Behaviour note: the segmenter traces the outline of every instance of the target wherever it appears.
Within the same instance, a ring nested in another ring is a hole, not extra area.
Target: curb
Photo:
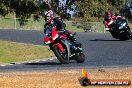
[[[40,59],[27,61],[15,62],[8,63],[2,64],[0,64],[0,68],[1,67],[9,66],[16,65],[27,63],[31,63],[36,62],[37,63],[41,61],[45,61],[43,62],[50,60],[54,60],[56,58],[54,57],[49,57],[51,58]]]

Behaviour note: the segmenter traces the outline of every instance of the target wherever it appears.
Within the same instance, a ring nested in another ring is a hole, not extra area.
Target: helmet
[[[109,10],[107,14],[108,19],[111,19],[112,15],[112,14]]]
[[[49,0],[44,0],[45,3],[49,4]]]

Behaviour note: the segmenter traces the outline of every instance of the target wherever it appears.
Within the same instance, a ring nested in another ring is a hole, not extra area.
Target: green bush
[[[86,22],[80,21],[82,22],[73,22],[74,27],[75,26],[83,29],[83,31],[88,32],[86,31],[99,32],[101,33],[104,32],[104,26],[102,22]]]

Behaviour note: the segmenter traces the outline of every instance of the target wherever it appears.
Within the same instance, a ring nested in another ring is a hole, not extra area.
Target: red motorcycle
[[[67,33],[62,32],[58,31],[57,27],[54,25],[47,25],[45,28],[44,32],[46,35],[44,38],[44,42],[47,46],[48,44],[50,48],[50,50],[52,50],[59,61],[64,64],[68,64],[70,61],[71,60],[75,60],[79,63],[83,63],[85,60],[85,56],[82,50],[82,49],[81,45],[80,47],[77,47],[75,43],[70,40],[70,38],[69,38]],[[79,52],[78,50],[79,48]]]

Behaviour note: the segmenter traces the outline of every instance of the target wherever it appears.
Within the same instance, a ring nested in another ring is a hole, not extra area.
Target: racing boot
[[[70,39],[76,46],[81,48],[82,44],[81,46],[81,43],[77,42],[77,41],[73,34],[70,34],[69,37]]]
[[[78,52],[82,52],[82,47],[81,43],[77,42],[77,41],[73,34],[70,34],[69,39],[70,37],[70,40],[74,43],[76,47],[76,51]]]
[[[73,49],[78,52],[82,52],[82,48],[80,47],[82,47],[81,43],[77,42],[76,38],[73,36],[76,34],[73,34],[67,30],[65,30],[64,33],[67,34],[72,43],[74,43],[75,46],[72,46],[72,50]]]

